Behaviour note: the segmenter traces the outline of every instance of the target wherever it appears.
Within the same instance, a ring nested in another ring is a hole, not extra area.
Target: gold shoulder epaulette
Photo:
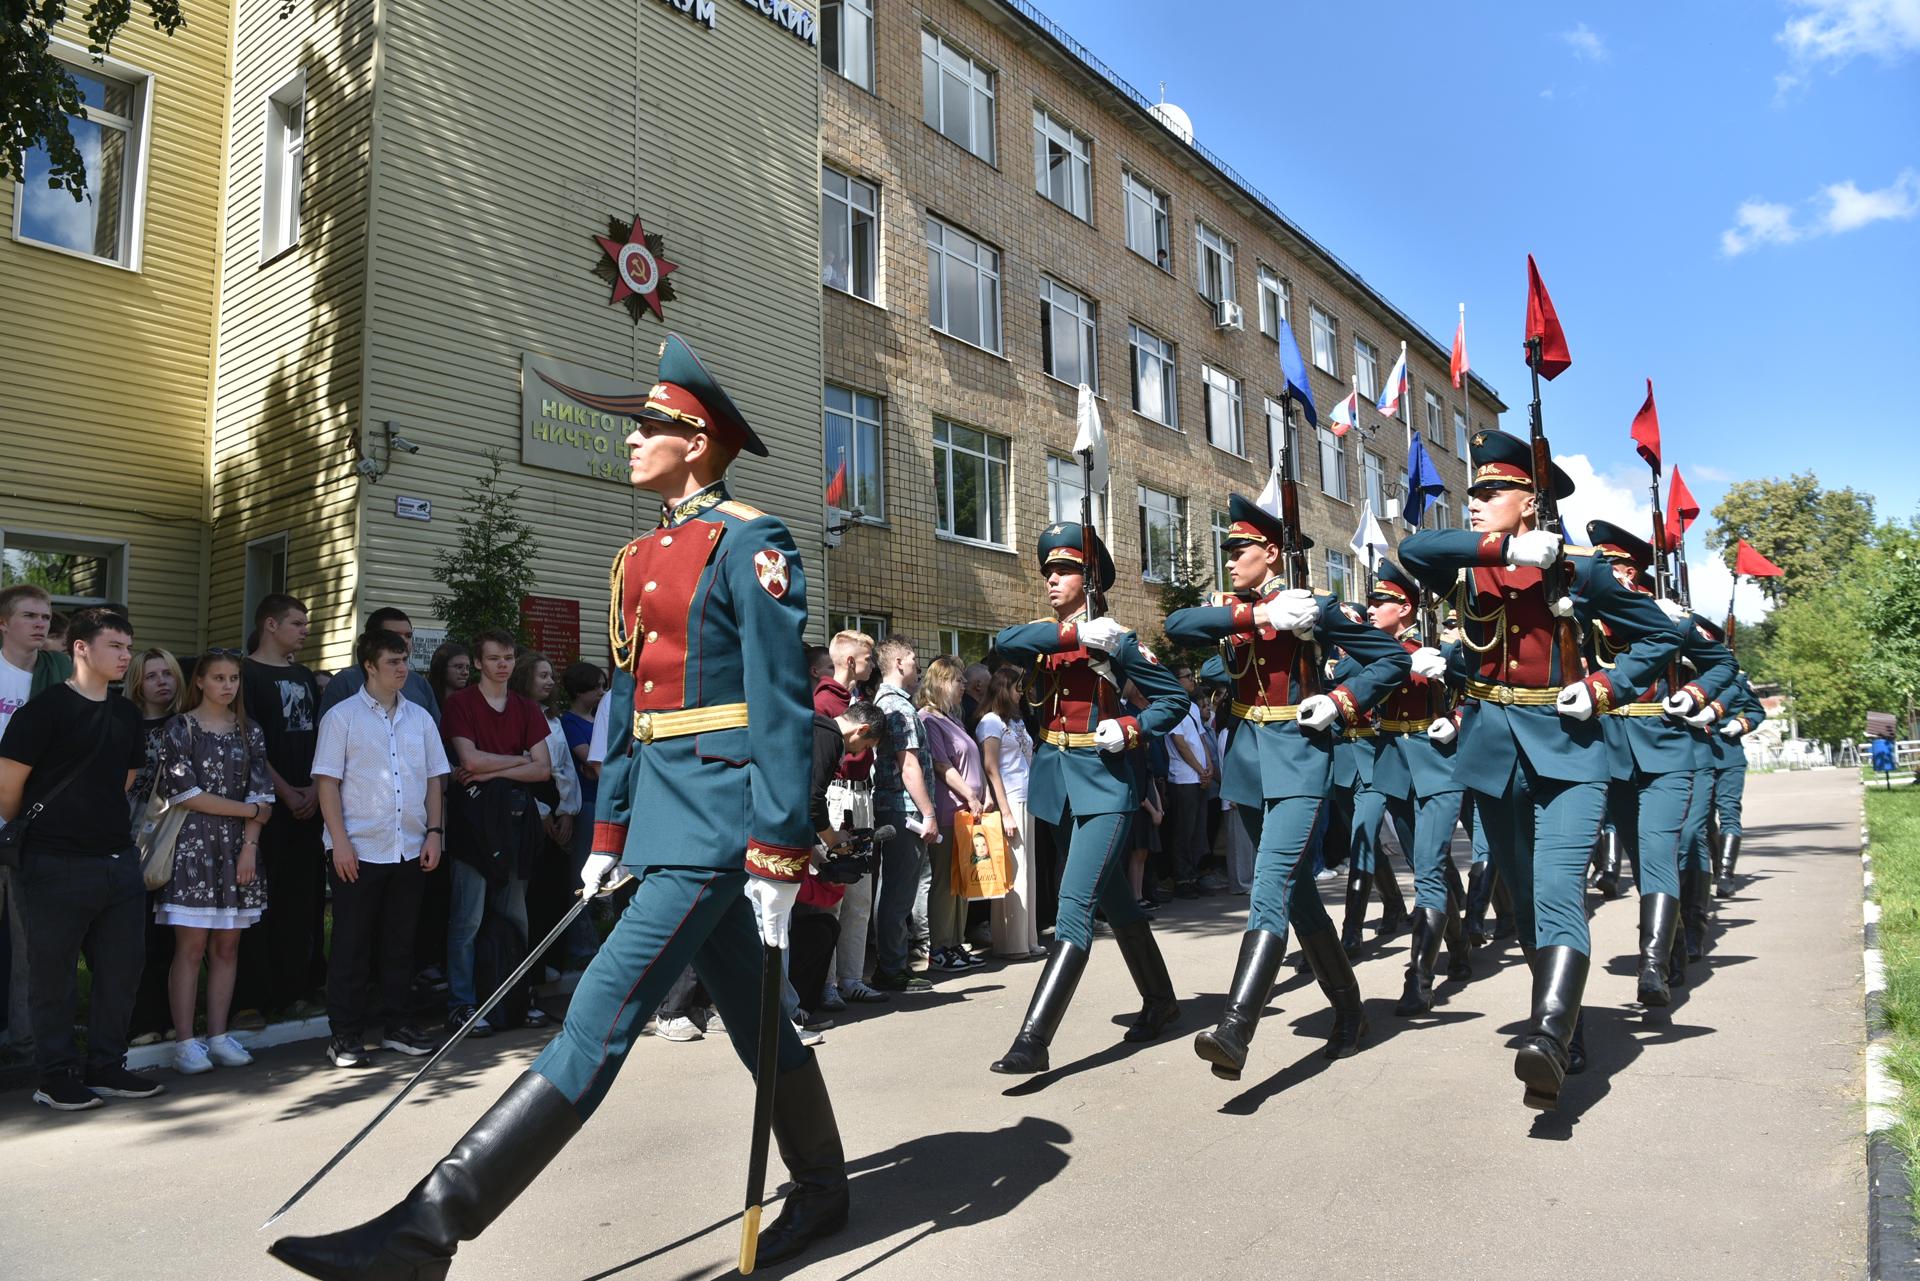
[[[1591,556],[1595,555],[1595,548],[1588,546],[1569,544],[1563,544],[1563,550],[1566,555],[1573,556]]]
[[[751,520],[759,518],[765,515],[763,511],[749,504],[736,500],[730,499],[717,504],[717,509],[727,514],[743,520]]]

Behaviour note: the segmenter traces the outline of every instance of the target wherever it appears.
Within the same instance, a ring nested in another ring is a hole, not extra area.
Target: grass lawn
[[[1911,1171],[1920,1171],[1920,788],[1910,786],[1891,789],[1868,787],[1866,797],[1875,896],[1881,907],[1879,938],[1888,980],[1882,1008],[1883,1023],[1891,1033],[1889,1067],[1902,1092],[1893,1138],[1905,1154]]]

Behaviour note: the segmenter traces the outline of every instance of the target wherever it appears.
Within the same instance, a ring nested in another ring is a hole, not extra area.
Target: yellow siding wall
[[[208,413],[216,301],[221,172],[231,37],[231,5],[209,0],[187,6],[188,24],[168,38],[136,16],[113,45],[111,57],[152,75],[142,256],[136,272],[13,240],[15,185],[0,185],[0,436],[7,464],[0,474],[0,527],[125,542],[127,601],[140,641],[191,652],[205,639],[204,597],[199,588],[205,526]],[[57,34],[84,43],[84,28],[71,16]]]

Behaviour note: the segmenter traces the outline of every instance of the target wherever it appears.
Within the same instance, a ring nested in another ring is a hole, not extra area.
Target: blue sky
[[[1174,6],[1140,0],[1036,0],[1040,8],[1150,97],[1159,90],[1192,115],[1198,140],[1226,158],[1308,231],[1444,341],[1465,301],[1472,364],[1507,400],[1507,429],[1525,432],[1529,381],[1521,355],[1526,253],[1534,253],[1567,331],[1574,366],[1543,389],[1547,430],[1585,489],[1573,515],[1645,519],[1646,471],[1626,434],[1652,376],[1670,465],[1678,463],[1708,513],[1732,480],[1813,469],[1823,483],[1873,493],[1882,516],[1912,517],[1920,507],[1915,378],[1920,364],[1920,0],[1754,0],[1750,3],[1523,6],[1475,2],[1391,5],[1374,27],[1356,25],[1352,7],[1237,0]],[[1705,515],[1690,540],[1699,607],[1724,609],[1725,572],[1703,574]],[[1757,592],[1745,589],[1741,613],[1758,613]]]

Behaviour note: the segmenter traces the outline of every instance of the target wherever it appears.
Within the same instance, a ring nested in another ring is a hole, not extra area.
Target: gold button
[[[1517,597],[1519,593],[1518,589],[1512,589],[1510,588],[1506,594],[1510,597]]]
[[[657,641],[658,637],[657,631],[649,631],[646,635],[647,642],[651,643]]]
[[[650,692],[654,687],[654,683],[652,680],[648,680],[643,683],[643,691]]]
[[[662,546],[671,546],[673,539],[672,535],[667,535],[662,538]]]
[[[1521,630],[1518,625],[1510,626],[1510,633],[1514,634],[1518,634]]]
[[[653,592],[657,588],[657,583],[653,581],[648,581],[643,588],[647,592]]]
[[[1520,665],[1518,660],[1509,660],[1509,668],[1516,668]],[[649,687],[650,689],[650,682]]]
[[[1256,658],[1256,666],[1265,666],[1265,658]]]

